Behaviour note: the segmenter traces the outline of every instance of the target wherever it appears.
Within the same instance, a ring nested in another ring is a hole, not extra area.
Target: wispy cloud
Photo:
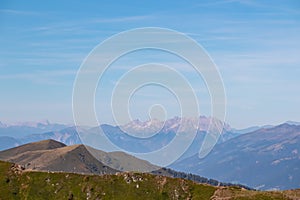
[[[0,74],[0,80],[25,80],[30,81],[36,83],[51,85],[59,85],[63,84],[67,77],[75,77],[75,76],[77,72],[76,70],[51,70],[43,71],[39,70],[41,71],[35,71],[31,73],[5,74]]]
[[[197,6],[202,7],[206,7],[219,6],[223,6],[227,4],[231,4],[235,3],[243,5],[252,6],[253,6],[257,7],[262,5],[258,2],[253,0],[217,0],[215,1],[210,1],[199,4],[197,4]]]
[[[155,16],[151,15],[141,15],[139,16],[127,16],[115,18],[101,18],[93,19],[86,21],[89,23],[107,23],[124,22],[133,22],[146,20],[150,19],[154,19]]]
[[[11,9],[0,9],[0,13],[10,14],[17,15],[39,15],[42,13],[31,11],[17,10]]]
[[[109,29],[101,30],[97,29],[96,31],[92,25],[104,23],[102,24],[113,23],[125,23],[142,21],[155,18],[155,16],[153,15],[143,15],[139,16],[127,16],[115,18],[90,18],[79,20],[73,21],[75,20],[62,21],[56,22],[58,23],[47,24],[43,26],[35,27],[30,31],[35,31],[50,34],[55,34],[72,33],[72,35],[77,34],[75,35],[86,34],[102,34],[106,33],[111,34],[115,34],[116,32],[117,31],[107,30]]]

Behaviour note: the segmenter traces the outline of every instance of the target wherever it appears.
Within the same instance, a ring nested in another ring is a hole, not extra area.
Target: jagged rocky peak
[[[188,131],[194,130],[203,131],[214,131],[218,130],[222,131],[223,130],[230,131],[231,127],[227,124],[220,120],[215,118],[203,116],[197,117],[179,117],[177,116],[170,119],[165,120],[167,121],[162,121],[157,119],[153,119],[146,121],[143,122],[138,119],[132,121],[120,127],[124,130],[130,132],[149,132],[154,131],[158,132],[159,131],[166,132],[173,131],[175,132],[179,130],[183,132]]]

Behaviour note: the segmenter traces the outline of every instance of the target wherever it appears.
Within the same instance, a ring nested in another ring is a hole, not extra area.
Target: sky
[[[38,121],[47,119],[52,122],[65,123],[73,123],[72,104],[73,87],[77,72],[86,57],[100,43],[118,33],[136,28],[149,27],[160,27],[174,30],[185,34],[199,43],[209,55],[218,68],[223,81],[226,94],[226,120],[232,127],[241,128],[255,125],[278,124],[289,120],[300,121],[300,5],[299,1],[218,0],[214,1],[127,1],[90,1],[86,3],[78,1],[51,1],[45,2],[29,0],[28,1],[2,0],[0,4],[0,88],[1,94],[0,121],[6,123],[25,121]],[[179,71],[190,83],[196,92],[200,103],[201,114],[209,116],[211,108],[209,94],[203,79],[199,78],[187,63],[175,56],[159,51],[144,50],[140,52],[133,52],[113,63],[97,89],[96,96],[96,112],[103,123],[112,123],[112,114],[109,109],[111,92],[124,73],[134,66],[150,62],[155,62],[169,65]],[[147,121],[149,108],[158,103],[164,105],[168,118],[181,114],[176,98],[166,89],[149,85],[136,91],[129,103],[132,117]]]

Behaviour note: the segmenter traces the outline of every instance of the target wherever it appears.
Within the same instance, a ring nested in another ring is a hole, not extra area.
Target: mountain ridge
[[[195,155],[173,164],[172,168],[182,171],[188,171],[193,173],[227,182],[237,182],[248,185],[254,188],[265,189],[285,189],[300,188],[300,176],[299,174],[300,158],[299,154],[300,150],[300,126],[292,125],[285,123],[271,128],[263,128],[254,132],[241,135],[216,145],[207,157],[200,159]]]

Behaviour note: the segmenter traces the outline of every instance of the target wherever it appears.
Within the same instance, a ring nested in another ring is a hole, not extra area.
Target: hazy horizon
[[[226,94],[226,122],[235,128],[243,128],[259,125],[277,125],[287,121],[300,121],[299,109],[300,95],[300,59],[299,55],[300,49],[300,3],[296,1],[260,1],[220,0],[218,1],[192,1],[188,3],[179,1],[156,2],[126,2],[92,1],[88,3],[54,1],[41,4],[36,1],[3,1],[0,5],[1,44],[0,49],[2,61],[0,65],[1,71],[0,77],[1,85],[0,121],[6,123],[48,120],[52,122],[67,124],[73,123],[72,104],[73,85],[78,71],[86,56],[100,43],[116,34],[131,29],[145,27],[160,27],[175,30],[185,34],[199,43],[210,56],[216,65],[222,78]],[[161,63],[174,68],[188,80],[193,88],[199,101],[200,115],[211,116],[210,95],[202,78],[196,75],[191,66],[177,57],[160,51],[145,50],[131,53],[113,63],[95,94],[97,116],[101,117],[101,123],[113,124],[113,116],[109,109],[109,95],[125,72],[135,66],[150,62]],[[165,106],[167,119],[181,114],[173,94],[161,87],[147,86],[136,91],[129,103],[132,119],[148,120],[149,116],[149,107],[158,103]]]

